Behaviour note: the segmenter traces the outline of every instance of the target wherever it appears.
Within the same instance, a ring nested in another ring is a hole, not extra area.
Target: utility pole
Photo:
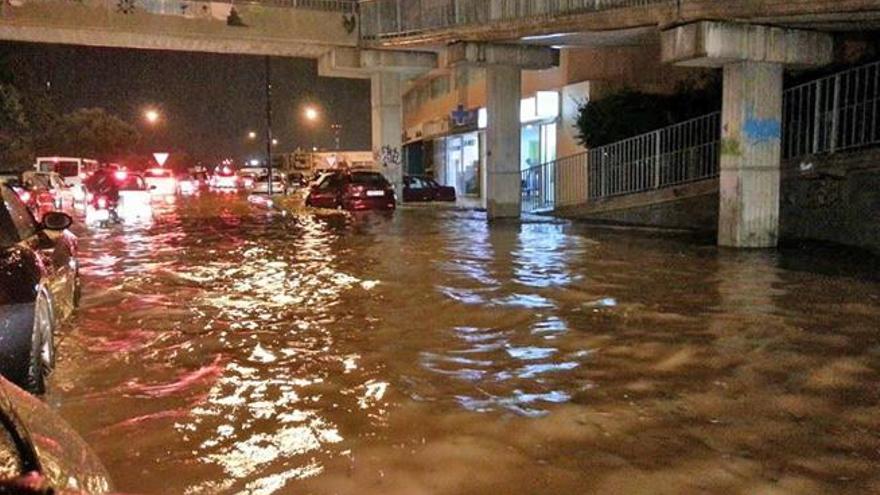
[[[266,103],[266,141],[267,159],[268,181],[268,193],[270,202],[273,194],[273,175],[272,152],[273,143],[272,124],[271,89],[271,60],[269,55],[265,56],[265,81]]]

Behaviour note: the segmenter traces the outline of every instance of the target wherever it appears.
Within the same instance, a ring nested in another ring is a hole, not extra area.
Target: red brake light
[[[25,203],[29,202],[31,198],[31,194],[27,191],[21,191],[19,194],[19,198]]]
[[[107,199],[104,197],[99,197],[97,200],[97,207],[103,209],[107,207]]]
[[[123,181],[127,178],[128,174],[125,170],[117,170],[114,174],[115,179],[118,181]]]

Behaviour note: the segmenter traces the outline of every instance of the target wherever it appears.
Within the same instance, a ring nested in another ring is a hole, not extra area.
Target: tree
[[[138,131],[130,124],[100,108],[83,108],[64,115],[55,121],[43,142],[39,143],[38,151],[42,153],[89,157],[107,161],[111,161],[129,152],[136,146],[140,139]]]
[[[680,84],[674,93],[667,95],[647,93],[630,89],[625,89],[601,99],[584,103],[580,108],[576,127],[579,132],[577,137],[581,145],[590,148],[601,146],[619,141],[713,112],[720,109],[721,95],[721,79],[714,74],[704,79]]]
[[[0,83],[0,169],[25,170],[33,161],[33,140],[30,123],[20,94],[16,88],[9,84]]]

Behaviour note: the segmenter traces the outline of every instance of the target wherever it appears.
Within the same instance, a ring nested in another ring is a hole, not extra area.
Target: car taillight
[[[120,182],[124,181],[127,179],[128,175],[127,171],[123,170],[116,170],[114,174],[115,179]]]
[[[103,209],[107,208],[107,199],[104,197],[98,197],[96,203],[98,208]]]
[[[31,194],[27,191],[21,191],[19,194],[19,199],[20,197],[21,201],[26,203],[30,201],[31,197]]]

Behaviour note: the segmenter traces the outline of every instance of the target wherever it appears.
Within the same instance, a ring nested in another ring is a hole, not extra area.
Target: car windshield
[[[377,187],[385,187],[387,184],[387,180],[380,173],[370,172],[359,172],[351,174],[351,181],[353,184]]]
[[[79,173],[79,163],[74,161],[63,161],[54,163],[54,171],[63,177],[76,177]]]

